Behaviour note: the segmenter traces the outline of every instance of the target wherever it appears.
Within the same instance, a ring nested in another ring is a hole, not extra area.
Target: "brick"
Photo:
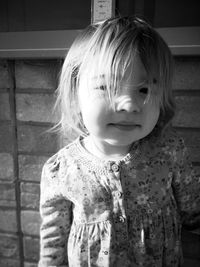
[[[200,164],[200,136],[199,131],[182,130],[178,129],[178,131],[183,138],[184,138],[186,146],[187,146],[188,150],[189,153],[192,161],[195,162],[199,162]]]
[[[24,234],[32,235],[37,236],[39,236],[39,232],[41,220],[40,219],[40,215],[38,211],[29,211],[25,210],[27,211],[22,211],[21,214],[22,230]]]
[[[46,122],[55,122],[56,120],[55,115],[53,115],[53,109],[55,101],[55,98],[53,94],[17,94],[16,97],[17,117],[18,120],[25,121]]]
[[[200,265],[200,260],[192,259],[184,257],[184,263],[182,267],[199,267]]]
[[[11,125],[10,123],[0,122],[0,152],[11,152],[13,148],[13,142],[11,129]]]
[[[5,60],[0,60],[0,78],[1,76],[0,83],[0,89],[5,89],[10,87],[9,75],[8,70],[7,61]]]
[[[175,126],[184,127],[195,127],[200,128],[200,97],[198,96],[177,96],[176,98],[176,102],[177,108],[176,115],[173,121],[173,125]]]
[[[9,98],[9,94],[7,93],[0,93],[0,120],[10,120],[10,111]]]
[[[4,234],[0,234],[0,256],[7,257],[12,257],[16,259],[19,258],[19,244],[18,237],[13,235]]]
[[[32,261],[38,261],[39,259],[39,240],[38,238],[28,237],[24,237],[24,254],[25,260]]]
[[[10,259],[0,258],[0,266],[3,267],[20,267],[20,260]]]
[[[22,89],[45,89],[54,90],[56,87],[56,80],[58,76],[58,61],[56,60],[19,60],[17,61],[16,62],[15,70],[16,76],[16,87]]]
[[[0,206],[11,207],[15,207],[16,205],[15,188],[15,187],[14,183],[0,181]]]
[[[14,179],[14,167],[13,158],[11,154],[7,153],[0,153],[0,179],[14,180],[12,179]]]
[[[41,177],[42,168],[48,157],[42,156],[21,155],[20,155],[19,155],[18,159],[19,165],[19,178],[22,180],[31,181],[35,181],[39,182]]]
[[[0,219],[1,217],[0,224],[0,230],[3,231],[7,231],[16,233],[17,231],[16,213],[16,211],[14,210],[0,210]]]
[[[40,186],[39,184],[27,183],[21,183],[21,204],[22,208],[26,208],[37,209],[38,211],[39,207],[39,203],[40,191]]]
[[[199,76],[200,70],[200,57],[175,57],[175,74],[173,84],[173,88],[176,89],[200,89],[200,74]]]
[[[200,174],[200,166],[195,166],[195,168],[196,172]],[[200,229],[198,231],[200,236]]]
[[[38,263],[26,262],[24,262],[24,267],[38,267]]]
[[[51,134],[46,132],[49,128],[44,126],[26,125],[19,125],[18,128],[18,148],[20,152],[23,151],[31,153],[37,153],[41,155],[45,155],[47,153],[55,153],[58,149],[58,139],[55,134]]]
[[[182,233],[182,234],[183,252],[186,258],[187,257],[195,259],[199,259],[200,261],[200,256],[199,251],[200,253],[200,248],[199,235],[193,233],[185,230]]]

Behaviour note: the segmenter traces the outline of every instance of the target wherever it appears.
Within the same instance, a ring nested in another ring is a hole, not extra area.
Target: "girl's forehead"
[[[138,55],[133,58],[135,59],[131,61],[124,73],[123,77],[121,77],[123,81],[129,80],[133,80],[143,82],[141,81],[146,81],[148,79],[147,74],[147,73],[143,64]]]
[[[133,85],[148,83],[150,77],[145,68],[141,60],[138,52],[135,52],[131,57],[123,59],[123,58],[116,61],[115,67],[111,66],[112,60],[107,64],[103,61],[99,64],[96,60],[88,62],[89,63],[83,66],[80,77],[84,78],[82,81],[84,80],[93,87],[93,85],[102,83],[109,84],[113,84],[113,81],[116,81],[118,85],[122,84]]]
[[[106,74],[106,69],[104,68],[105,69],[100,68],[97,72],[91,73],[90,79],[94,82],[103,81],[107,79],[108,78],[110,79],[117,78],[118,81],[125,82],[129,82],[129,81],[133,83],[134,81],[138,83],[145,82],[148,80],[148,76],[144,66],[139,56],[136,56],[133,61],[132,59],[125,69],[121,68],[120,67],[120,71],[115,71],[115,69],[112,71],[108,71]]]

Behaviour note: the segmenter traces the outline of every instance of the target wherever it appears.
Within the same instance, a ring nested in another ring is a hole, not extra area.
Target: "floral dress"
[[[181,225],[195,219],[195,215],[199,215],[200,203],[200,178],[194,173],[188,158],[187,150],[182,139],[178,137],[174,130],[168,129],[161,134],[154,132],[146,138],[133,144],[133,145],[126,157],[119,161],[104,161],[94,156],[84,149],[81,137],[62,149],[47,161],[42,171],[40,209],[42,221],[40,234],[41,245],[39,266],[86,267],[134,267],[138,266],[151,267],[172,267],[181,266],[182,262],[181,235]]]

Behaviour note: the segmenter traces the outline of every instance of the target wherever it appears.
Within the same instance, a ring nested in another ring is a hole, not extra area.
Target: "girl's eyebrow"
[[[137,86],[138,87],[144,85],[148,85],[149,84],[149,80],[145,79],[144,80],[136,84],[132,83],[128,83],[124,82],[124,85],[131,86]]]
[[[142,80],[142,81],[137,84],[138,86],[146,84],[149,84],[149,80],[145,78],[145,79]]]
[[[99,79],[104,79],[105,78],[105,74],[101,74],[97,76],[93,76],[92,79],[93,80],[97,81],[95,80]]]

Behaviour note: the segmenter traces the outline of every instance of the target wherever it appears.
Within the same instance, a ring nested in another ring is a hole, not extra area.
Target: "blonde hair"
[[[88,131],[84,126],[79,108],[77,94],[82,74],[87,75],[87,79],[91,79],[94,75],[98,78],[105,76],[106,89],[112,104],[113,97],[120,88],[120,82],[126,70],[131,63],[134,63],[134,56],[138,54],[145,68],[150,86],[150,94],[149,98],[156,98],[159,102],[161,112],[160,119],[165,125],[173,118],[175,105],[172,95],[172,83],[173,63],[171,53],[166,43],[156,31],[147,23],[143,20],[136,17],[118,17],[109,19],[98,25],[92,25],[89,32],[87,30],[85,37],[81,37],[71,48],[65,60],[62,71],[58,91],[58,97],[57,101],[61,106],[61,118],[58,124],[64,135],[71,133],[86,135]]]
[[[87,44],[90,38],[96,29],[99,24],[93,24],[95,25],[90,25],[83,30],[81,32],[75,39],[70,48],[65,58],[60,75],[59,84],[56,93],[56,102],[54,108],[54,112],[59,119],[58,123],[54,125],[51,131],[59,131],[64,139],[67,135],[67,139],[74,139],[78,132],[80,135],[79,127],[77,121],[79,121],[79,115],[76,113],[77,107],[75,104],[75,102],[77,91],[77,77],[81,62],[85,51],[87,47]]]

